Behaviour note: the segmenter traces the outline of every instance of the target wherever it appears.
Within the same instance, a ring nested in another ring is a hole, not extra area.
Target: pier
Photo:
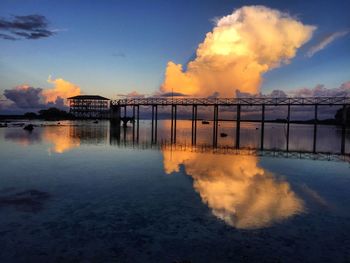
[[[289,142],[292,107],[314,106],[313,139],[313,152],[316,153],[317,130],[318,126],[318,113],[320,106],[339,106],[343,108],[343,113],[341,126],[342,131],[341,140],[341,154],[345,154],[345,139],[346,133],[347,111],[350,104],[350,97],[317,97],[295,98],[277,98],[251,97],[249,98],[134,98],[115,100],[111,101],[111,111],[119,113],[119,117],[126,126],[126,118],[133,119],[133,137],[139,140],[139,117],[140,106],[151,106],[151,118],[152,122],[151,133],[151,139],[152,143],[157,143],[158,106],[169,106],[171,111],[171,143],[176,144],[176,138],[177,106],[184,106],[192,107],[192,135],[191,139],[192,145],[196,145],[198,114],[198,106],[213,107],[213,135],[212,146],[217,148],[218,136],[218,128],[220,107],[233,107],[233,112],[235,112],[236,133],[235,148],[240,150],[240,133],[241,115],[245,107],[261,107],[260,132],[260,150],[264,150],[264,132],[266,119],[265,114],[265,106],[287,107],[287,117],[285,121],[286,125],[286,151],[289,152]],[[132,107],[132,116],[127,117],[127,107]],[[120,117],[121,109],[124,110],[124,116]]]

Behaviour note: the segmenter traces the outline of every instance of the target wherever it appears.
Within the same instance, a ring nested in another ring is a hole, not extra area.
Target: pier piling
[[[262,107],[262,112],[261,127],[261,138],[260,149],[263,150],[264,148],[264,134],[265,118],[265,104],[263,104]]]
[[[342,128],[341,145],[341,154],[345,154],[345,146],[346,132],[347,116],[347,111],[348,105],[343,105],[342,116]]]
[[[239,103],[237,106],[236,124],[236,148],[239,149],[240,147],[240,128],[241,110],[241,106]]]
[[[291,110],[291,106],[292,105],[288,104],[287,113],[287,124],[286,139],[286,150],[288,153],[289,149],[289,139],[290,135],[289,137],[290,133],[290,118]]]
[[[314,121],[313,138],[313,153],[316,153],[316,149],[317,137],[317,130],[318,114],[318,106],[319,105],[315,104],[314,113]]]

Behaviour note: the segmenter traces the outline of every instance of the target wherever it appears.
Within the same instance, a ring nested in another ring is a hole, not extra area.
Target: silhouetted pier
[[[264,150],[265,111],[265,106],[287,107],[287,117],[285,121],[287,126],[286,133],[286,151],[289,152],[289,144],[291,116],[291,110],[292,106],[314,106],[313,152],[316,153],[317,130],[318,122],[318,114],[319,106],[343,106],[341,146],[341,153],[345,154],[345,136],[346,134],[347,108],[350,104],[350,97],[318,97],[296,98],[277,98],[252,97],[248,98],[134,98],[115,100],[111,103],[112,111],[118,112],[119,118],[122,107],[124,110],[124,116],[120,119],[132,118],[134,120],[133,131],[133,136],[135,136],[135,124],[136,126],[136,140],[139,141],[139,116],[140,106],[151,106],[152,109],[151,114],[152,123],[151,134],[152,143],[157,143],[158,106],[171,106],[171,142],[176,144],[176,138],[177,106],[187,106],[192,107],[192,145],[196,145],[197,131],[197,110],[198,106],[213,107],[213,146],[216,147],[218,139],[218,129],[220,106],[229,106],[236,107],[235,117],[236,127],[236,139],[235,148],[240,149],[240,128],[242,108],[254,106],[261,107],[261,115],[260,150]],[[127,107],[132,107],[133,117],[127,117]]]

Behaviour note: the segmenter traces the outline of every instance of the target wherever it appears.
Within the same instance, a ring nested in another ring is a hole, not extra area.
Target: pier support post
[[[133,113],[132,118],[133,118],[132,123],[133,121],[132,126],[132,140],[134,144],[135,140],[135,106],[134,104],[132,109]]]
[[[155,144],[157,141],[157,129],[158,115],[158,107],[159,106],[155,105],[155,129],[154,127],[155,133],[154,137],[155,139]]]
[[[214,105],[214,109],[213,122],[213,146],[216,147],[217,147],[218,133],[218,112],[219,108],[218,105]]]
[[[197,124],[197,105],[193,105],[192,108],[192,145],[195,145],[196,144],[196,140]]]
[[[212,143],[215,148],[215,139],[216,135],[215,137],[216,129],[216,105],[214,105],[213,120],[213,135],[212,139],[213,143]]]
[[[120,119],[110,119],[110,128],[109,133],[110,131],[109,137],[110,141],[110,145],[120,145]]]
[[[192,105],[192,122],[191,137],[191,142],[193,146],[194,143],[194,115],[195,107],[196,106]]]
[[[174,143],[176,143],[176,139],[177,125],[177,105],[174,105]]]
[[[341,146],[341,154],[345,154],[345,147],[346,131],[347,117],[347,113],[348,105],[343,105],[342,116],[342,129]]]
[[[137,105],[137,129],[136,136],[137,144],[139,141],[139,118],[140,120],[139,111],[139,105]]]
[[[194,124],[195,131],[194,136],[194,144],[196,144],[197,132],[197,105],[195,105],[195,124],[194,122],[195,126]]]
[[[118,105],[111,105],[110,108],[110,119],[114,121],[118,121],[120,123],[121,107]]]
[[[291,105],[289,104],[288,103],[287,116],[287,124],[286,139],[286,150],[288,153],[289,149],[289,142],[290,126],[290,109]]]
[[[261,128],[261,141],[260,146],[261,150],[264,150],[264,132],[265,116],[265,104],[263,104],[262,107],[262,113]]]
[[[152,114],[151,129],[151,142],[153,145],[154,139],[154,105],[152,105]]]
[[[171,143],[173,143],[173,126],[174,122],[173,124],[174,120],[173,122],[174,115],[173,104],[171,107]]]
[[[123,140],[125,146],[126,144],[126,140],[127,126],[125,125],[123,125]]]
[[[177,113],[177,109],[176,105],[172,105],[171,108],[171,143],[176,143],[176,127]]]
[[[314,115],[314,122],[313,139],[313,153],[316,153],[317,135],[317,130],[318,114],[318,106],[319,105],[315,104]]]
[[[236,148],[239,149],[240,147],[240,128],[241,110],[241,106],[239,103],[237,106],[236,126]]]

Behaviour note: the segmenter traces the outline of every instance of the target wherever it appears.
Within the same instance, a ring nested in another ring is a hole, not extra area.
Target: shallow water
[[[177,121],[177,145],[169,145],[170,121],[158,121],[157,145],[151,144],[151,122],[140,121],[139,144],[131,126],[126,129],[116,127],[104,120],[95,125],[90,121],[74,121],[59,124],[38,122],[33,132],[29,133],[18,127],[0,128],[0,262],[186,262],[289,262],[350,262],[350,211],[348,203],[350,199],[350,164],[336,157],[330,161],[318,160],[318,155],[294,155],[289,158],[278,153],[286,148],[284,124],[265,124],[265,148],[271,150],[267,156],[253,151],[240,151],[230,150],[235,144],[235,124],[228,122],[220,122],[219,133],[224,132],[229,135],[224,138],[218,137],[218,149],[209,148],[212,142],[212,126],[198,123],[197,146],[191,148],[191,121]],[[291,125],[290,150],[312,152],[313,125]],[[340,149],[340,132],[335,126],[319,126],[318,131],[317,151],[338,153]],[[256,123],[243,123],[241,127],[241,146],[245,148],[260,147],[260,126]],[[349,134],[345,150],[349,153]]]

